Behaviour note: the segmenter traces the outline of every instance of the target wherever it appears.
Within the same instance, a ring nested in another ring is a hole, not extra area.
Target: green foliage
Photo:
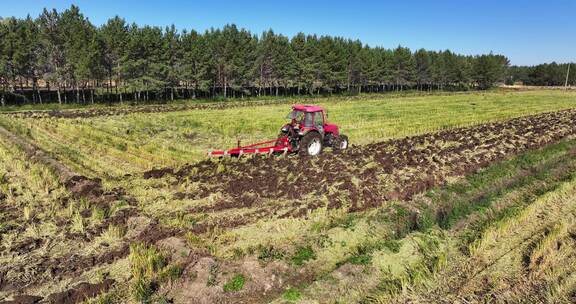
[[[129,257],[131,268],[132,275],[136,278],[151,278],[155,276],[155,274],[165,266],[166,266],[166,259],[155,246],[148,246],[142,243],[135,243],[130,245],[130,253]]]
[[[282,295],[282,298],[287,301],[294,302],[298,301],[301,297],[301,293],[296,289],[292,288],[288,288],[287,291],[286,289]]]
[[[495,56],[491,54],[489,55],[482,55],[477,57],[473,64],[472,72],[473,78],[480,89],[487,89],[489,88],[499,81],[502,82],[504,79],[506,68],[509,63],[507,58],[503,56]]]
[[[292,257],[290,259],[293,264],[297,266],[301,266],[307,261],[316,259],[316,255],[314,251],[311,246],[298,246],[296,250]]]
[[[419,231],[424,232],[433,227],[436,223],[436,215],[434,214],[434,210],[428,206],[423,206],[420,210],[416,220],[416,229]]]
[[[160,282],[172,282],[180,278],[184,270],[181,265],[170,265],[166,267],[159,273],[158,278]]]
[[[150,299],[157,287],[159,276],[166,278],[171,278],[170,274],[174,274],[175,271],[169,268],[166,270],[167,261],[163,254],[154,246],[149,246],[142,243],[134,243],[130,245],[130,251],[129,258],[131,271],[133,279],[132,290],[134,297],[137,301],[144,303],[150,303]],[[159,275],[165,271],[165,274]]]
[[[286,254],[285,252],[270,245],[267,246],[263,245],[259,245],[257,250],[258,254],[258,259],[262,261],[266,262],[274,260],[280,260],[284,258]]]
[[[223,288],[224,292],[235,292],[240,291],[244,287],[245,281],[245,277],[241,274],[236,274],[227,282],[223,285]]]
[[[356,216],[352,214],[347,214],[347,215],[340,217],[334,218],[330,223],[329,228],[340,227],[346,229],[348,229],[353,228],[356,222]]]
[[[141,303],[151,303],[151,298],[155,291],[153,283],[150,279],[143,278],[139,278],[135,280],[132,286],[133,294],[135,300]]]
[[[417,228],[417,221],[418,215],[414,211],[410,211],[403,206],[396,203],[394,203],[387,208],[380,210],[376,216],[377,220],[388,223],[393,230],[394,234],[394,238],[398,239],[404,236],[408,233]]]
[[[394,253],[398,253],[401,245],[399,241],[395,240],[383,240],[381,244],[382,248],[386,248],[390,250],[390,251]]]
[[[533,66],[512,66],[506,70],[506,84],[512,85],[518,83],[526,85],[545,86],[564,86],[566,83],[566,78],[570,64],[570,71],[568,81],[568,85],[572,86],[576,85],[576,65],[574,62],[561,64],[554,62],[551,63],[541,64]]]
[[[353,254],[349,257],[341,262],[337,263],[337,267],[346,263],[350,263],[356,265],[370,265],[372,261],[372,252],[386,249],[393,253],[399,253],[401,245],[400,241],[387,239],[388,240],[384,240],[373,242],[367,242],[362,244],[358,246]]]
[[[128,149],[128,147],[126,143],[124,142],[120,142],[115,144],[116,149],[120,150],[121,151],[127,151]]]
[[[372,260],[372,256],[368,254],[355,254],[347,259],[347,263],[348,262],[355,265],[370,265]]]

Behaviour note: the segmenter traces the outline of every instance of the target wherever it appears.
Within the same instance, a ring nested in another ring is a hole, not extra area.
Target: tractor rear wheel
[[[342,134],[337,137],[334,140],[332,147],[334,151],[341,151],[347,149],[349,144],[348,137],[345,135]]]
[[[310,132],[301,139],[298,152],[300,156],[316,156],[320,154],[322,150],[323,145],[322,143],[322,139],[320,134],[316,132]]]

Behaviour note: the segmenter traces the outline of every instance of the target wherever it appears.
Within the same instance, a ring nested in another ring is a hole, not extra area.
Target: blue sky
[[[459,53],[470,54],[493,52],[508,55],[512,64],[527,65],[553,61],[560,62],[576,61],[576,0],[548,0],[544,1],[524,0],[444,0],[378,1],[374,0],[330,1],[297,0],[289,1],[234,1],[222,0],[200,1],[170,0],[157,1],[135,0],[0,0],[0,16],[37,16],[44,7],[62,10],[75,3],[93,23],[99,25],[115,15],[120,15],[129,22],[163,26],[174,24],[180,29],[195,29],[199,31],[232,23],[258,33],[270,28],[276,32],[291,36],[298,32],[334,35],[357,39],[372,46],[381,46],[392,48],[401,45],[414,49],[423,48],[434,50],[449,49]]]

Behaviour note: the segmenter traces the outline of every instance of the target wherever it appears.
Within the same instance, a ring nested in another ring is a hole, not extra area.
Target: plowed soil
[[[223,197],[212,204],[192,208],[190,212],[213,213],[229,209],[250,208],[241,218],[210,218],[211,223],[200,223],[197,228],[200,232],[213,226],[232,227],[254,221],[262,217],[300,217],[317,208],[347,208],[351,213],[379,206],[388,200],[409,200],[413,195],[442,184],[450,177],[467,175],[498,161],[527,150],[541,147],[576,133],[576,109],[518,118],[504,122],[484,124],[469,128],[452,129],[439,132],[350,148],[344,153],[326,153],[317,158],[301,159],[297,157],[277,158],[254,157],[242,160],[207,160],[175,170],[169,168],[156,170],[143,174],[147,178],[160,178],[167,175],[174,175],[179,183],[195,183],[199,185],[195,191],[174,194],[174,199],[200,199],[218,191]]]

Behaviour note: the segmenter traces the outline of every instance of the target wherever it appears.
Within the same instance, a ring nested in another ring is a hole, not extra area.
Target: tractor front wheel
[[[322,144],[322,139],[320,134],[316,132],[310,132],[301,139],[299,147],[299,152],[298,152],[300,156],[316,156],[320,154],[322,150],[323,145]]]

